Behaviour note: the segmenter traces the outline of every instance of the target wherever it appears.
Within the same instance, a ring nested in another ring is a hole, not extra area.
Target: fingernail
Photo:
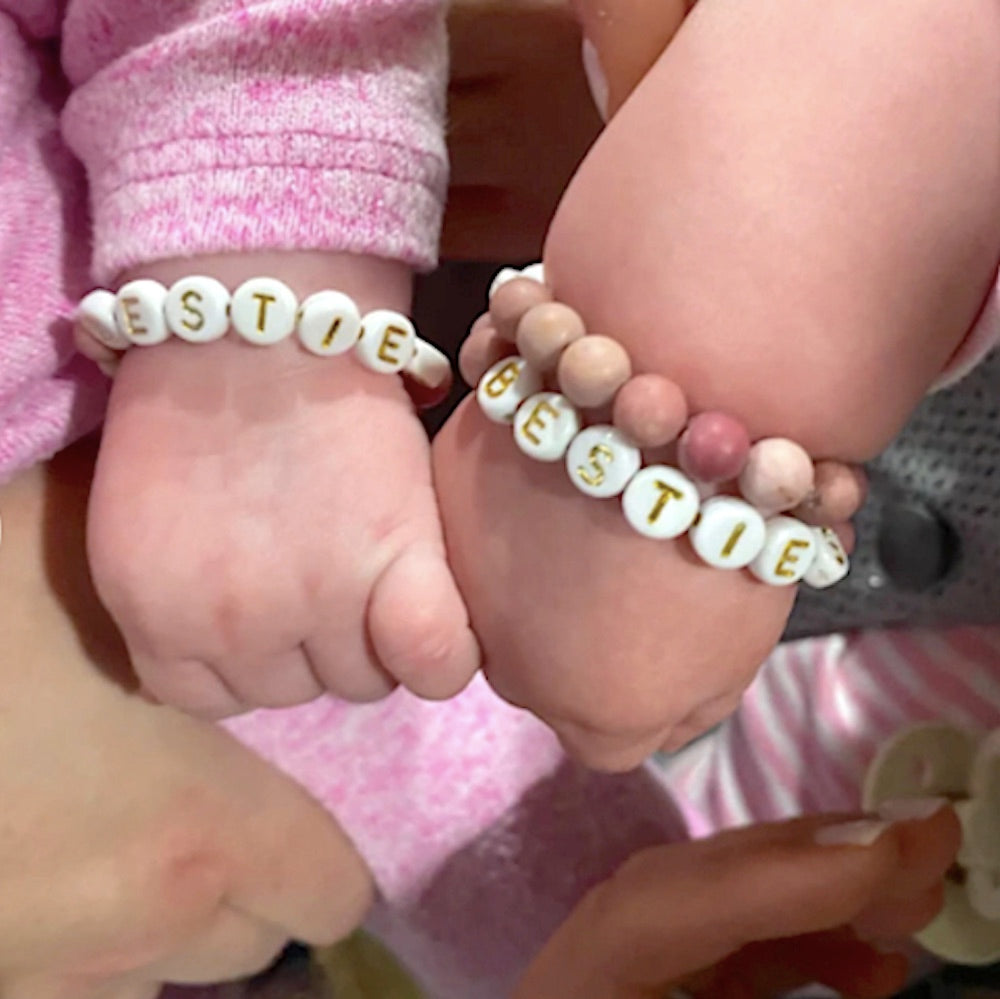
[[[930,818],[949,805],[948,799],[940,797],[925,797],[921,798],[892,799],[882,802],[877,808],[877,814],[881,819],[891,822],[924,821]]]
[[[845,823],[823,827],[815,833],[814,840],[818,845],[841,846],[856,846],[867,847],[875,843],[891,826],[892,822],[868,819],[861,819]]]
[[[609,93],[609,86],[601,64],[597,49],[589,39],[584,38],[582,45],[582,63],[592,98],[599,114],[605,123],[608,119]]]

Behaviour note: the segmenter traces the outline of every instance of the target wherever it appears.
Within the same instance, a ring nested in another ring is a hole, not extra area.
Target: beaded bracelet
[[[99,288],[83,298],[76,311],[75,322],[91,341],[115,355],[134,346],[157,345],[174,335],[190,343],[207,343],[224,337],[231,328],[246,341],[259,346],[273,345],[296,333],[301,346],[317,356],[331,357],[352,349],[362,365],[378,373],[404,373],[429,388],[437,388],[450,376],[451,364],[442,352],[417,336],[412,322],[400,313],[387,309],[374,310],[362,316],[350,295],[328,289],[311,295],[300,304],[290,287],[275,278],[259,277],[245,281],[232,294],[215,278],[195,275],[179,279],[169,289],[153,279],[139,279],[127,283],[115,294]],[[100,364],[114,358],[77,341],[82,350]]]
[[[553,299],[539,264],[524,271],[503,269],[490,287],[490,312],[476,321],[459,358],[462,375],[476,387],[478,406],[491,421],[511,424],[515,443],[528,457],[545,462],[564,462],[571,481],[584,494],[598,498],[620,497],[624,516],[635,531],[654,540],[687,536],[699,559],[719,569],[747,569],[762,582],[781,587],[802,581],[818,589],[830,586],[847,576],[850,559],[833,525],[847,522],[864,500],[864,480],[860,470],[833,460],[815,463],[800,445],[780,437],[751,442],[741,422],[723,412],[703,412],[690,417],[683,391],[666,376],[633,373],[630,359],[623,346],[609,337],[587,334],[579,314]],[[643,451],[659,451],[671,445],[679,467],[658,461],[644,465]],[[717,489],[725,482],[735,482],[740,496],[719,493]],[[586,410],[606,417],[587,425]]]

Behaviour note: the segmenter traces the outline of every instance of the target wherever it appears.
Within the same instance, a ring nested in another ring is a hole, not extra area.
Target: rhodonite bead
[[[614,398],[612,422],[643,449],[663,446],[675,440],[684,428],[688,415],[686,399],[680,388],[668,378],[654,373],[635,375],[621,386]]]
[[[575,310],[559,302],[546,302],[533,307],[526,312],[518,324],[516,338],[518,353],[539,371],[545,373],[555,369],[564,350],[571,344],[585,335],[585,328],[582,320]]]
[[[582,337],[569,345],[562,353],[557,368],[557,377],[560,389],[573,403],[582,408],[599,408],[611,403],[619,389],[627,382],[631,375],[631,362],[627,352],[617,341],[605,336],[592,335]]]
[[[522,277],[516,277],[501,285],[490,300],[490,313],[494,327],[501,338],[513,343],[516,338],[518,325],[525,314],[533,307],[543,303],[552,301],[552,294],[547,288],[535,281]]]
[[[828,525],[850,520],[860,509],[867,495],[867,478],[862,468],[831,460],[816,462],[814,473],[814,485],[811,492],[795,511],[795,515],[813,524]]]
[[[705,411],[692,416],[678,443],[678,459],[682,469],[695,480],[709,483],[729,481],[738,477],[743,470],[750,448],[750,440],[744,425],[737,419],[722,411]]]
[[[799,444],[784,438],[767,438],[757,442],[750,448],[744,468],[739,477],[739,490],[745,499],[759,509],[769,514],[789,510],[799,505],[812,491],[814,484],[814,471],[812,461],[807,452]]]

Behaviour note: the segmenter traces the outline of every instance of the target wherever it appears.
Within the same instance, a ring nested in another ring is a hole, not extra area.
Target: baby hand
[[[425,435],[399,377],[367,371],[350,355],[315,358],[291,339],[266,348],[247,344],[231,333],[219,341],[193,346],[175,339],[126,353],[115,383],[91,499],[88,546],[97,590],[119,625],[145,688],[167,703],[210,716],[232,714],[253,706],[285,706],[309,700],[326,690],[353,701],[381,698],[398,682],[427,697],[448,697],[462,688],[478,666],[477,647],[445,557]],[[300,297],[324,287],[348,291],[364,311],[377,307],[406,310],[410,276],[398,265],[360,258],[305,255],[171,262],[143,272],[168,286],[183,275],[210,272],[231,289],[253,275],[284,276]]]
[[[968,20],[946,16],[935,3],[896,0],[859,19],[853,7],[812,6],[808,22],[795,0],[762,0],[751,9],[703,0],[584,160],[556,213],[545,248],[545,276],[556,298],[577,310],[587,333],[609,336],[625,347],[634,372],[665,375],[683,390],[689,412],[725,411],[739,418],[753,440],[780,436],[799,442],[814,459],[863,462],[889,443],[969,332],[996,278],[1000,205],[996,150],[997,8],[970,1]],[[490,424],[467,402],[435,443],[436,476],[452,562],[483,647],[489,679],[499,693],[550,722],[572,752],[598,767],[625,769],[659,746],[675,747],[730,711],[781,632],[792,601],[792,591],[765,586],[743,573],[709,569],[681,542],[652,543],[632,532],[616,502],[581,498],[561,469],[533,462],[514,449],[508,428]],[[928,186],[940,192],[939,210],[927,209]],[[885,39],[905,36],[911,48],[883,46]],[[892,57],[873,61],[866,54],[882,47]],[[800,94],[791,114],[786,95]],[[839,52],[839,71],[826,57]]]

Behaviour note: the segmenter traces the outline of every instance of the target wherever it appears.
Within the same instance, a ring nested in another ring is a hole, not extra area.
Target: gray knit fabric
[[[871,498],[857,520],[858,544],[849,577],[831,589],[816,592],[803,586],[785,636],[794,637],[869,626],[1000,623],[1000,353],[995,352],[955,388],[927,398],[888,452],[870,465]],[[921,593],[907,592],[892,584],[877,558],[877,543],[886,505],[901,499],[920,501],[941,515],[958,535],[961,555],[944,580]],[[845,399],[845,418],[850,418],[850,401]]]

